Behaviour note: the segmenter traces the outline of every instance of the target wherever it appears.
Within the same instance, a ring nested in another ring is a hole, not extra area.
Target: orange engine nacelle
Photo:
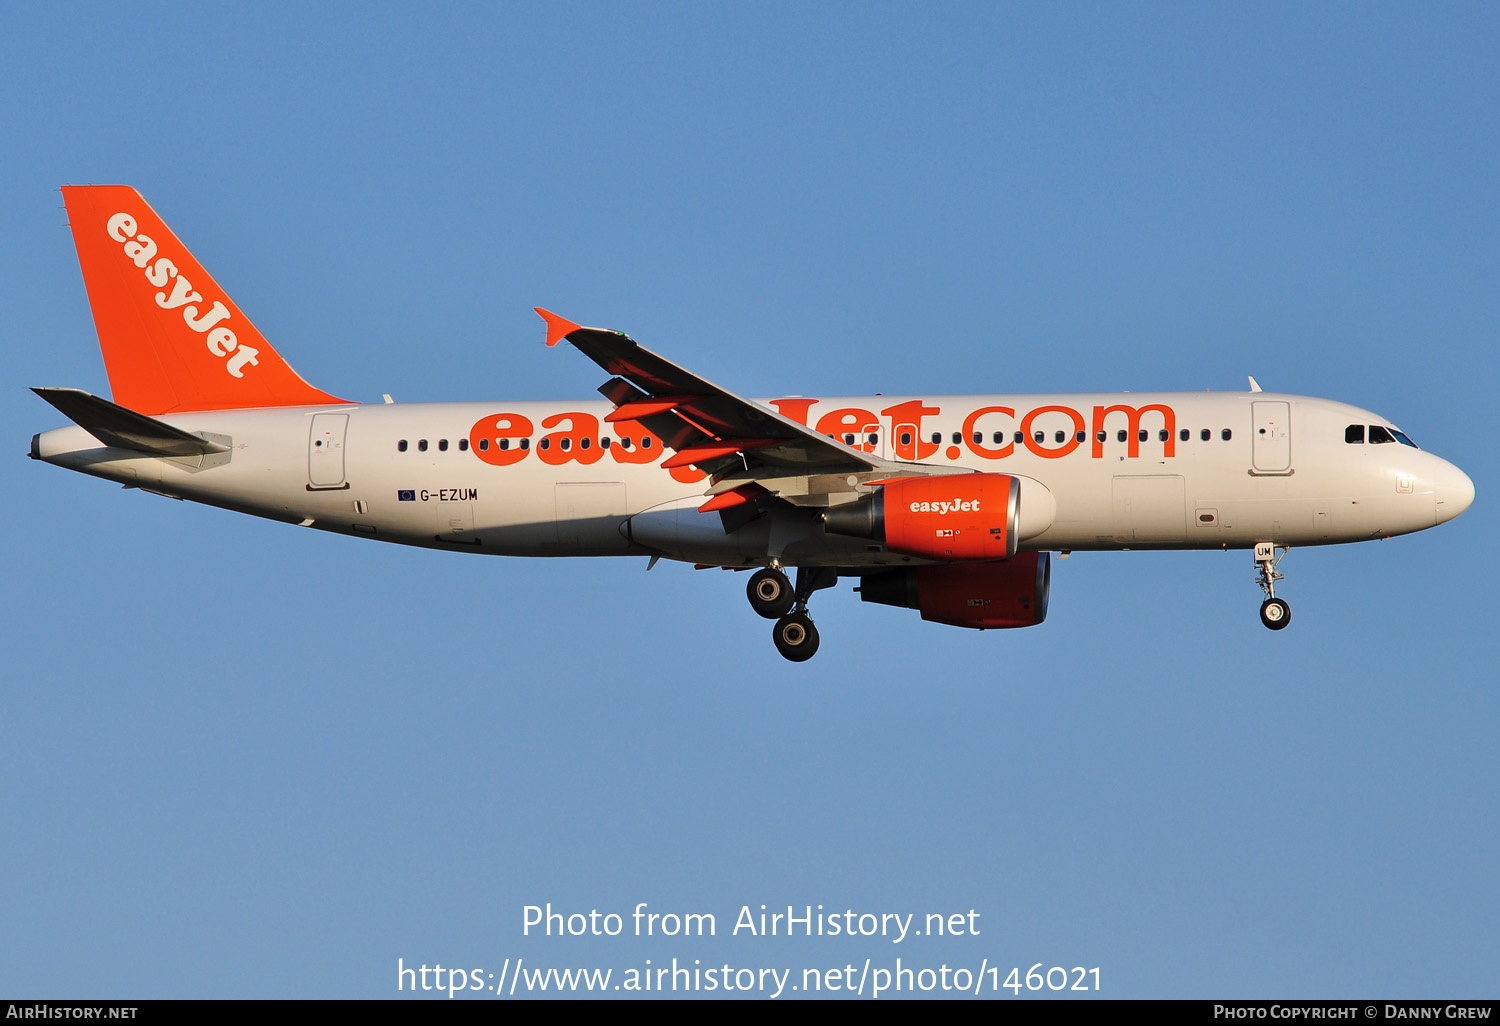
[[[1016,555],[1018,539],[1016,529],[1019,500],[1019,480],[1009,475],[976,473],[900,479],[885,484],[879,491],[856,502],[826,510],[823,527],[833,533],[876,539],[893,551],[930,558],[952,560],[1004,560]]]
[[[1028,552],[1006,561],[977,564],[950,564],[910,567],[865,575],[858,590],[863,601],[919,609],[922,619],[951,625],[981,629],[1026,627],[1042,623],[1046,616],[1050,589],[1050,554]]]

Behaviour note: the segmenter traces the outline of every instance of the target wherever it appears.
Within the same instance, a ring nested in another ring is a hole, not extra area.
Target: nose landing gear
[[[798,567],[795,592],[791,589],[785,575],[776,566],[756,572],[749,585],[750,603],[762,616],[779,616],[773,628],[773,641],[779,653],[790,661],[801,662],[811,658],[819,647],[819,635],[807,609],[808,600],[814,591],[830,587],[837,583],[838,575],[835,567]],[[773,585],[780,584],[784,599],[778,597],[777,602],[785,602],[779,613],[766,611],[776,608],[769,600]]]
[[[1285,578],[1276,568],[1289,550],[1288,546],[1280,546],[1279,551],[1273,542],[1261,542],[1256,544],[1254,556],[1258,571],[1257,581],[1266,597],[1260,608],[1260,618],[1264,626],[1272,630],[1282,630],[1291,622],[1291,612],[1289,604],[1275,596],[1275,583]]]

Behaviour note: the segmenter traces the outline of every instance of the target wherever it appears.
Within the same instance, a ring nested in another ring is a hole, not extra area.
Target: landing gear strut
[[[798,567],[794,598],[795,608],[779,618],[773,628],[773,641],[779,653],[789,661],[800,662],[809,659],[816,653],[819,645],[819,635],[807,609],[808,600],[813,592],[836,585],[838,577],[837,569],[829,567]],[[776,573],[785,582],[785,578],[779,571],[772,569],[758,572],[751,582],[752,605],[756,605],[754,587],[761,574]]]
[[[1282,630],[1292,621],[1289,604],[1275,596],[1275,583],[1285,578],[1276,568],[1289,550],[1288,546],[1281,546],[1279,552],[1273,542],[1256,543],[1254,556],[1258,571],[1257,581],[1266,597],[1260,608],[1260,617],[1264,626],[1273,630]]]

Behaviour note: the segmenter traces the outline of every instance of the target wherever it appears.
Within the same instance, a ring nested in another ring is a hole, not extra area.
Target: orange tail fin
[[[287,364],[135,190],[125,186],[69,186],[62,189],[115,403],[149,416],[175,412],[347,403],[309,385]]]

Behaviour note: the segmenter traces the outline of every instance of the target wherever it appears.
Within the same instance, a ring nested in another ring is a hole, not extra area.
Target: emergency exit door
[[[317,414],[312,417],[308,453],[309,477],[308,490],[340,489],[348,487],[345,478],[345,441],[348,419],[348,414]]]
[[[1259,473],[1289,473],[1291,469],[1290,440],[1290,403],[1281,401],[1257,401],[1252,403],[1252,468]]]

